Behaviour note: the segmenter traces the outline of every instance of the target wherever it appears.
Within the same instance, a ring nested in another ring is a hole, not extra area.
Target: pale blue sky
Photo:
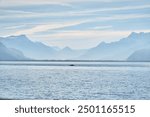
[[[63,47],[68,46],[74,48],[86,48],[93,47],[97,45],[102,41],[109,42],[125,37],[132,32],[150,32],[150,0],[0,0],[0,36],[4,36],[25,34],[33,40],[41,41],[48,45],[55,46]]]

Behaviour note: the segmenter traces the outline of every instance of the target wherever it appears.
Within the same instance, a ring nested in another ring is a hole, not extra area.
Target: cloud
[[[27,1],[21,0],[2,0],[0,1],[1,5],[12,6],[22,5],[37,4],[57,4],[66,5],[70,5],[70,3],[74,3],[87,2],[120,2],[120,0],[25,0]],[[121,0],[124,1],[131,1],[129,0]]]
[[[94,9],[92,9],[84,10],[76,13],[84,14],[88,14],[98,12],[112,11],[128,10],[142,9],[149,8],[150,8],[150,5],[141,5],[137,6],[128,6],[120,7],[106,8]]]
[[[65,6],[70,6],[71,8],[72,4],[76,3],[87,2],[85,3],[90,2],[119,2],[120,0],[24,0],[26,1],[22,0],[0,0],[0,5],[1,7],[14,6],[18,6],[23,5],[21,6],[28,5],[34,5],[49,4],[55,4]],[[131,1],[129,0],[121,0],[123,1]]]
[[[93,2],[91,3],[95,2],[104,3],[120,2],[120,0],[0,0],[0,7],[6,8],[5,7],[17,6],[21,6],[34,5],[50,4],[55,4],[63,6],[67,6],[72,7],[74,3],[80,4],[81,3],[86,3]],[[121,0],[121,2],[124,2],[129,1],[131,0]],[[136,1],[140,1],[138,0],[133,0]]]
[[[119,20],[137,19],[138,18],[150,18],[150,15],[148,14],[134,14],[128,15],[129,14],[125,15],[116,15],[108,17],[99,17],[83,20],[77,20],[77,21],[75,20],[71,22],[53,22],[45,24],[41,24],[28,29],[21,30],[14,33],[14,35],[27,34],[31,34],[29,35],[36,33],[49,31],[48,30],[62,29],[61,30],[66,27],[70,27],[80,25],[80,24],[93,22],[100,21],[98,22],[102,21],[106,21]],[[111,26],[100,26],[98,27],[90,27],[90,29],[96,29],[94,30],[104,29],[108,29],[113,27]]]
[[[97,15],[101,14],[98,12],[104,12],[102,13],[109,11],[114,11],[118,12],[116,11],[127,10],[132,10],[141,9],[150,8],[150,5],[139,5],[137,6],[132,6],[116,7],[112,7],[108,8],[86,9],[86,10],[84,9],[76,11],[77,10],[67,11],[63,11],[63,10],[60,12],[44,12],[40,13],[36,12],[29,12],[18,10],[20,9],[16,10],[2,9],[1,8],[0,12],[4,15],[0,16],[0,19],[4,19],[19,18],[42,18],[46,17],[44,18],[53,17],[77,17],[75,18],[79,17],[77,16],[82,17],[90,16],[97,17],[93,15]],[[114,14],[109,13],[109,17],[110,16]]]
[[[123,20],[132,19],[145,18],[150,18],[150,14],[131,14],[123,15],[125,14],[121,15],[114,15],[107,17],[98,17],[93,20],[94,21],[103,21],[116,20]]]
[[[23,28],[27,25],[13,25],[15,26],[10,26],[3,28],[6,30],[10,30]]]
[[[98,26],[91,28],[97,30],[109,29],[113,27],[112,25],[108,25],[104,26]]]
[[[21,0],[1,0],[0,3],[1,3],[0,6],[6,7],[7,6],[18,6],[23,5],[21,6],[28,5],[34,5],[49,4],[56,4],[64,6],[69,6],[71,5],[67,3],[69,2],[61,2],[58,0],[54,1],[56,0],[25,0],[27,1]]]
[[[44,31],[57,29],[71,26],[78,25],[84,22],[82,21],[77,21],[75,22],[68,22],[62,23],[64,22],[60,23],[55,23],[51,22],[51,24],[45,24],[36,26],[32,28],[19,31],[18,30],[15,34],[14,32],[14,35],[27,34],[32,34],[40,32],[44,32]]]

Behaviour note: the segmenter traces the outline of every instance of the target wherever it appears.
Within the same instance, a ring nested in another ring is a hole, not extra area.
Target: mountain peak
[[[128,37],[132,38],[138,35],[138,33],[134,32],[132,32]]]
[[[133,32],[127,37],[132,38],[134,38],[138,36],[144,36],[148,34],[150,34],[149,32],[145,33],[147,32],[143,32],[135,33],[137,32]]]
[[[9,38],[27,38],[27,36],[25,35],[19,35],[15,36],[9,36]]]
[[[106,42],[102,41],[99,45],[102,46],[106,45]]]
[[[64,50],[71,51],[73,50],[69,47],[65,47],[65,48],[62,49]]]
[[[26,35],[20,35],[16,36],[12,36],[6,37],[11,40],[13,40],[11,39],[21,42],[23,41],[24,42],[31,42]]]
[[[25,35],[20,35],[17,37],[23,38],[27,38],[27,36]]]

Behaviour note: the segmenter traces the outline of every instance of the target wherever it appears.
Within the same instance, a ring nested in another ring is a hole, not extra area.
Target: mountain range
[[[4,44],[5,46],[9,48],[13,48],[22,52],[25,56],[35,60],[60,60],[73,59],[83,54],[86,50],[74,50],[68,47],[66,47],[62,49],[61,49],[58,47],[52,46],[48,46],[40,42],[34,42],[29,39],[26,35],[20,35],[18,36],[1,37],[0,39],[0,42]]]
[[[1,42],[7,47],[12,48],[14,48],[24,53],[24,55],[32,59],[51,59],[51,56],[55,56],[54,55],[56,51],[56,50],[52,48],[49,46],[47,46],[40,42],[33,42],[30,40],[24,35],[21,35],[17,36],[10,36],[5,38],[1,38]]]
[[[68,47],[66,47],[62,49],[58,48],[59,47],[48,46],[40,42],[36,42],[32,41],[25,35],[2,37],[0,39],[1,45],[0,51],[1,58],[5,59],[6,55],[1,54],[1,53],[6,51],[10,54],[14,56],[18,59],[22,58],[23,59],[29,58],[39,60],[131,60],[133,61],[140,58],[140,60],[150,60],[148,56],[150,52],[150,33],[143,33],[145,32],[137,33],[134,32],[125,38],[118,40],[120,41],[115,41],[110,43],[102,42],[95,47],[89,49],[81,50],[75,50]],[[10,55],[7,58],[11,58]],[[137,56],[142,56],[141,58]],[[12,57],[12,59],[16,59],[15,58]]]
[[[134,52],[141,49],[148,48],[150,47],[150,33],[136,33],[134,32],[129,35],[129,36],[118,41],[113,42],[109,43],[101,42],[103,43],[101,43],[97,46],[93,48],[92,48],[85,53],[84,55],[80,56],[80,59],[101,60],[125,60]]]

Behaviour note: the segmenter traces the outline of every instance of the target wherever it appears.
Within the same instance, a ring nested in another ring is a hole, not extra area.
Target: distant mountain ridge
[[[29,38],[24,35],[19,35],[21,36],[11,36],[4,38],[0,40],[4,45],[10,48],[14,48],[21,51],[22,52],[28,57],[32,58],[33,59],[51,59],[51,58],[55,53],[57,51],[49,46],[47,46],[40,42],[34,42],[28,39]]]
[[[6,49],[10,48],[14,48],[10,50],[12,51],[13,50],[17,53],[21,53],[21,51],[23,56],[23,53],[26,57],[37,60],[128,60],[134,56],[134,60],[136,56],[134,53],[138,53],[136,51],[145,49],[150,48],[150,33],[146,33],[140,32],[142,33],[138,33],[132,32],[128,37],[121,39],[118,41],[116,41],[109,43],[102,42],[97,46],[90,49],[82,50],[76,50],[69,48],[71,47],[66,47],[62,49],[61,49],[58,47],[52,46],[48,46],[40,42],[34,42],[29,39],[28,38],[27,36],[23,35],[16,36],[2,37],[0,38],[0,42],[7,47]]]
[[[97,46],[93,48],[88,51],[83,55],[78,58],[80,59],[97,60],[125,60],[134,52],[138,50],[150,47],[150,33],[136,33],[135,32],[131,33],[127,38],[124,38],[120,40],[115,42],[107,43],[103,42],[101,43]]]
[[[11,36],[3,38],[0,38],[0,42],[1,42],[6,46],[10,48],[13,48],[18,50],[24,53],[24,55],[32,59],[39,60],[68,60],[76,58],[85,52],[85,50],[74,50],[68,47],[66,47],[62,49],[61,49],[58,47],[48,46],[40,42],[34,42],[29,39],[28,38],[26,35],[21,35],[17,36]]]

